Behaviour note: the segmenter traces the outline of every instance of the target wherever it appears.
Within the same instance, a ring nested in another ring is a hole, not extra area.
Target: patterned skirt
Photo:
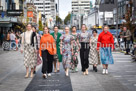
[[[33,48],[31,45],[25,45],[24,48],[24,63],[25,67],[34,68],[34,66],[38,65],[37,64],[37,54],[35,52],[34,46]]]
[[[114,64],[114,62],[112,54],[111,47],[103,47],[101,48],[100,49],[100,59],[103,65],[104,64]]]
[[[71,66],[70,64],[71,60],[71,52],[67,52],[63,54],[62,53],[62,58],[63,62],[62,60],[63,67],[64,69],[72,67]]]
[[[100,59],[99,54],[96,48],[94,47],[95,48],[91,47],[90,46],[89,59],[89,64],[91,65],[98,64],[96,65],[100,64]]]

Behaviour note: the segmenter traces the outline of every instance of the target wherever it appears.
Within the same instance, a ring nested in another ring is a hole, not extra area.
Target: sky
[[[59,14],[62,19],[65,19],[66,15],[67,17],[68,12],[72,11],[71,10],[71,1],[73,0],[59,0],[60,4],[59,9]],[[95,0],[94,0],[89,0],[92,1],[94,4]],[[56,0],[56,1],[57,1],[58,0]]]

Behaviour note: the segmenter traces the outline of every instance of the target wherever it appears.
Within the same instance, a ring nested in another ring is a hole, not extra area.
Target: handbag
[[[58,54],[56,54],[53,56],[54,60],[57,60],[58,58]]]

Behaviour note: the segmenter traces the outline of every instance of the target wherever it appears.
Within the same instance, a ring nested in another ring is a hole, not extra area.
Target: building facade
[[[16,31],[20,30],[21,32],[21,30],[16,28],[16,26],[19,26],[17,25],[21,26],[22,24],[22,22],[19,22],[18,19],[19,16],[23,15],[23,1],[26,1],[24,0],[1,0],[0,3],[1,1],[0,6],[1,8],[0,13],[1,17],[0,18],[0,31],[3,31],[4,33],[8,33],[7,32],[12,30]]]
[[[71,16],[72,14],[71,19],[71,25],[75,25],[76,26],[80,29],[82,24],[83,24],[83,16],[88,14],[89,13],[92,6],[91,7],[91,3],[90,0],[72,0],[71,4],[72,2],[71,6],[72,4],[72,9]]]
[[[83,19],[83,23],[85,23],[88,27],[89,29],[92,28],[96,27],[101,28],[101,26],[106,25],[110,25],[110,26],[114,25],[114,21],[113,16],[114,16],[113,11],[114,8],[116,8],[117,2],[117,0],[96,0],[95,5],[93,8],[94,9],[91,9],[89,13],[87,14],[89,15],[84,16]]]
[[[127,12],[126,7],[128,3],[129,5],[129,0],[118,0],[118,12],[119,22],[118,20],[119,24],[121,24],[126,21],[123,19],[125,18],[126,10]],[[132,19],[133,19],[136,25],[136,0],[132,0],[132,5],[133,3],[132,10]]]
[[[73,14],[80,14],[89,13],[90,9],[90,0],[72,0],[72,10]]]
[[[37,26],[37,22],[38,24],[37,20],[37,16],[39,12],[38,11],[36,8],[36,6],[35,6],[31,3],[27,3],[27,15],[28,21],[27,22],[32,24],[33,26]]]
[[[43,16],[42,22],[45,23],[45,21],[50,28],[54,26],[56,19],[56,5],[55,0],[44,0],[46,1],[42,0],[33,0],[34,4],[37,8],[39,12],[41,12],[42,15],[45,16],[45,20]],[[44,9],[44,7],[45,8],[45,12]],[[45,4],[45,7],[44,6]]]

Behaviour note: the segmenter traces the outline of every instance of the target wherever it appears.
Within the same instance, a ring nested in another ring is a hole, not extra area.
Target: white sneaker
[[[51,77],[51,73],[49,73],[48,76]]]
[[[102,74],[105,74],[106,72],[106,70],[104,68]]]
[[[106,74],[108,74],[108,69],[106,69]]]

